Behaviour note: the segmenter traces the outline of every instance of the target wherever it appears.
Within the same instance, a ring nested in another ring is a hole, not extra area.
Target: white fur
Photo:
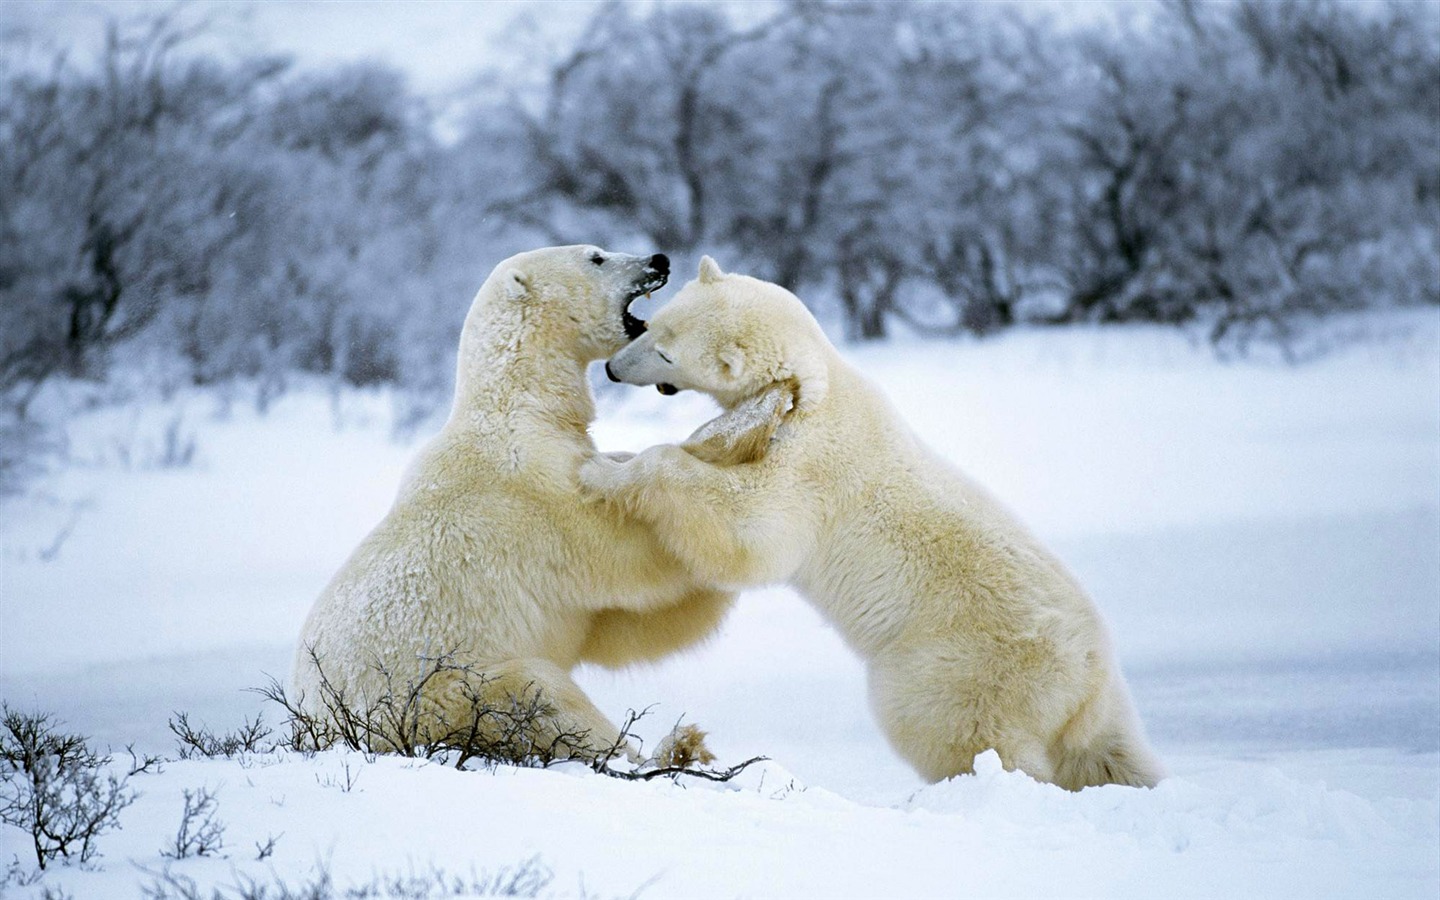
[[[742,426],[776,405],[770,395],[778,389],[798,394],[762,458],[752,463],[717,467],[676,446],[651,447],[626,463],[596,459],[581,469],[584,485],[654,525],[667,546],[705,582],[737,589],[772,582],[789,582],[822,611],[867,663],[872,707],[892,745],[923,776],[933,781],[971,770],[975,755],[993,747],[1007,766],[1071,789],[1102,783],[1153,785],[1160,777],[1096,609],[1064,567],[987,493],[917,441],[883,396],[843,360],[800,301],[780,287],[743,276],[725,275],[707,258],[699,276],[651,320],[650,331],[611,359],[610,370],[630,384],[664,383],[711,393]]]
[[[624,346],[621,313],[647,260],[604,253],[605,266],[594,266],[595,247],[544,248],[503,261],[480,288],[466,320],[460,343],[455,399],[448,422],[411,465],[391,510],[351,556],[315,603],[302,634],[291,684],[317,712],[321,685],[309,651],[317,653],[325,675],[352,702],[362,706],[387,690],[377,668],[388,668],[400,689],[424,667],[421,658],[449,653],[484,672],[497,701],[539,690],[555,708],[552,734],[586,732],[594,748],[611,745],[618,731],[576,686],[568,673],[582,660],[614,666],[661,656],[711,633],[730,605],[730,596],[700,586],[657,541],[650,527],[616,509],[580,502],[576,470],[596,452],[586,429],[594,414],[585,365]],[[453,722],[469,708],[458,684],[438,678],[425,698]]]

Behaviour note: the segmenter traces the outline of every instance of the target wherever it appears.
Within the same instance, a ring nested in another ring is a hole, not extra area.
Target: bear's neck
[[[487,443],[534,445],[535,440],[576,440],[589,445],[588,427],[594,416],[594,403],[586,375],[588,361],[577,357],[574,346],[558,346],[566,341],[544,339],[538,330],[493,327],[498,324],[476,321],[465,324],[457,366],[455,398],[447,428],[481,432]]]

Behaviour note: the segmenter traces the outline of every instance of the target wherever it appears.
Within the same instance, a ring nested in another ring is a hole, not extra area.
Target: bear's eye
[[[664,351],[657,348],[656,352],[660,357],[663,361],[670,365],[673,361]]]
[[[599,266],[603,265],[606,259],[600,254],[597,253],[591,256],[590,260],[594,265]]]

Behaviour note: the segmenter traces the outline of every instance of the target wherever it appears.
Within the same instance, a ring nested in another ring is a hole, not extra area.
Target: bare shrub
[[[183,791],[184,807],[180,824],[172,843],[161,850],[161,855],[175,860],[194,856],[208,856],[217,853],[223,846],[224,823],[217,819],[218,803],[214,791],[204,787],[193,790],[187,789]]]
[[[162,431],[161,443],[154,454],[152,465],[156,468],[166,469],[187,468],[194,462],[197,446],[196,438],[193,432],[184,428],[183,415],[178,412],[167,421]]]
[[[133,743],[126,745],[125,749],[131,760],[131,765],[126,777],[144,773],[158,774],[163,771],[162,764],[164,760],[161,756],[136,752]]]
[[[270,834],[264,842],[255,842],[255,847],[257,852],[256,861],[264,861],[272,856],[279,840],[283,836],[283,832],[280,834]]]
[[[271,881],[262,881],[237,873],[235,883],[204,890],[195,879],[166,868],[159,872],[148,872],[152,880],[141,889],[146,900],[343,900],[438,900],[442,898],[532,898],[539,897],[554,880],[554,872],[536,856],[491,872],[483,871],[457,875],[438,868],[420,872],[377,874],[370,881],[342,889],[335,886],[332,874],[324,868],[310,878],[292,883],[276,875]]]
[[[0,395],[0,498],[18,494],[35,478],[45,471],[48,462],[62,451],[65,445],[65,437],[62,430],[33,418],[28,418],[17,412],[9,399]]]
[[[99,854],[95,843],[101,834],[118,826],[119,813],[138,796],[125,786],[129,776],[118,777],[107,770],[112,758],[92,752],[83,736],[63,733],[49,714],[23,714],[0,705],[0,777],[4,777],[0,795],[0,820],[29,832],[40,869],[56,857],[87,862]]]
[[[533,685],[517,693],[489,690],[495,680],[466,664],[457,663],[455,652],[421,658],[417,676],[402,679],[381,661],[372,664],[385,687],[376,697],[354,698],[328,676],[312,648],[311,657],[319,679],[318,705],[307,704],[304,697],[290,698],[276,679],[256,692],[284,708],[291,735],[278,743],[283,748],[306,752],[338,746],[366,754],[384,753],[445,762],[461,768],[474,761],[540,768],[590,750],[589,733],[557,731],[552,727],[555,709]],[[441,679],[453,679],[468,707],[460,714],[445,711],[427,700],[427,690]]]
[[[471,763],[543,768],[565,760],[581,760],[599,774],[630,780],[688,775],[719,781],[728,780],[764,757],[755,757],[729,769],[715,770],[701,767],[711,759],[681,753],[655,768],[633,770],[617,765],[630,745],[633,728],[650,710],[630,711],[614,743],[597,747],[588,732],[557,729],[555,709],[533,683],[518,692],[494,690],[495,679],[468,664],[457,663],[455,652],[421,658],[417,676],[402,680],[380,660],[372,664],[385,687],[379,696],[356,700],[329,678],[314,648],[309,649],[319,682],[318,704],[308,704],[305,697],[291,697],[276,679],[254,691],[283,708],[290,735],[276,744],[283,749],[312,752],[338,746],[369,755],[384,753],[442,762],[462,769]],[[465,704],[460,714],[427,701],[427,688],[441,679],[453,679]],[[697,747],[699,738],[687,732],[686,739]]]
[[[273,751],[277,742],[264,743],[272,733],[272,729],[264,725],[262,715],[257,715],[253,721],[245,718],[241,727],[235,731],[216,734],[204,726],[196,728],[190,724],[187,713],[177,712],[167,725],[177,740],[179,758],[183,760],[197,758],[230,758],[243,753],[260,753]]]
[[[13,884],[22,887],[27,887],[34,884],[44,877],[43,871],[39,867],[32,869],[22,865],[18,856],[12,857],[3,874],[0,874],[0,896],[4,895],[6,889]]]
[[[316,781],[323,787],[335,787],[345,793],[351,792],[359,781],[359,772],[352,769],[350,763],[346,762],[343,766],[343,776],[336,774],[328,774],[323,778],[317,774]]]
[[[591,767],[597,773],[621,779],[646,781],[666,777],[676,780],[683,775],[719,782],[729,781],[755,763],[765,761],[767,757],[757,756],[725,769],[710,769],[703,766],[714,760],[714,755],[702,744],[705,733],[693,725],[682,727],[678,725],[669,737],[662,742],[652,767],[635,769],[617,768],[611,764],[617,758],[628,741],[633,727],[650,712],[649,707],[638,712],[630,710],[616,742],[605,755],[596,758]]]

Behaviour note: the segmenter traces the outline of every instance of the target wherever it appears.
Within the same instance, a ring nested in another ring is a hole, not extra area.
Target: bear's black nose
[[[655,270],[661,274],[668,275],[670,270],[670,263],[668,258],[665,254],[657,253],[652,256],[649,261],[649,267]]]
[[[614,373],[610,366],[609,360],[605,364],[604,369],[608,379],[613,382],[620,382],[620,380]]]

